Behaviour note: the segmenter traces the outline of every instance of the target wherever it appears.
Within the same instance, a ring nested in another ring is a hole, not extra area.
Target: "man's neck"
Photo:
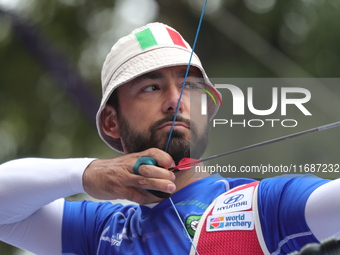
[[[191,170],[180,171],[175,174],[176,176],[175,184],[176,186],[176,192],[177,192],[183,188],[196,181],[200,179],[206,178],[207,177],[211,175],[207,172],[196,171],[197,167],[195,166],[190,169]],[[201,163],[196,166],[200,166],[204,164]],[[198,168],[201,169],[201,167]]]

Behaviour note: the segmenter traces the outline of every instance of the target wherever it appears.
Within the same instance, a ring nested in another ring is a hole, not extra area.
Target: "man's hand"
[[[145,190],[158,190],[167,193],[172,193],[177,189],[174,183],[175,179],[175,174],[165,169],[175,165],[173,160],[170,155],[163,151],[155,148],[152,148],[142,152],[129,154],[112,159],[94,160],[86,169],[83,176],[83,183],[85,192],[94,198],[106,200],[121,199],[127,199],[142,204],[158,202],[161,200]],[[134,174],[132,169],[134,165],[139,157],[152,157],[158,162],[158,166],[148,165],[141,165],[138,170],[140,175]]]

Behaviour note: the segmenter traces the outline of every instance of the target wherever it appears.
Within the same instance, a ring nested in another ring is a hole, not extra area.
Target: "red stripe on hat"
[[[180,34],[173,30],[168,28],[166,28],[172,40],[175,45],[181,46],[185,48],[187,48],[187,47],[184,42],[181,36],[180,35]]]

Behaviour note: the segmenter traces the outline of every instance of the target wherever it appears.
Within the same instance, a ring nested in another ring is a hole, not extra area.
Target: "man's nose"
[[[177,108],[178,103],[179,105],[179,112],[180,114],[183,110],[182,97],[179,103],[179,100],[181,92],[181,87],[178,87],[174,85],[171,86],[169,86],[164,96],[165,96],[165,98],[163,106],[163,112],[168,113],[175,113]]]

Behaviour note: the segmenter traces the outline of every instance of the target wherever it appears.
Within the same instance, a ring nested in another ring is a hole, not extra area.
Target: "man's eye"
[[[197,89],[198,87],[196,83],[191,82],[187,82],[185,85],[186,88],[191,89]]]
[[[149,85],[151,86],[147,86],[142,89],[143,92],[151,92],[157,90],[159,90],[159,86],[155,85]]]

